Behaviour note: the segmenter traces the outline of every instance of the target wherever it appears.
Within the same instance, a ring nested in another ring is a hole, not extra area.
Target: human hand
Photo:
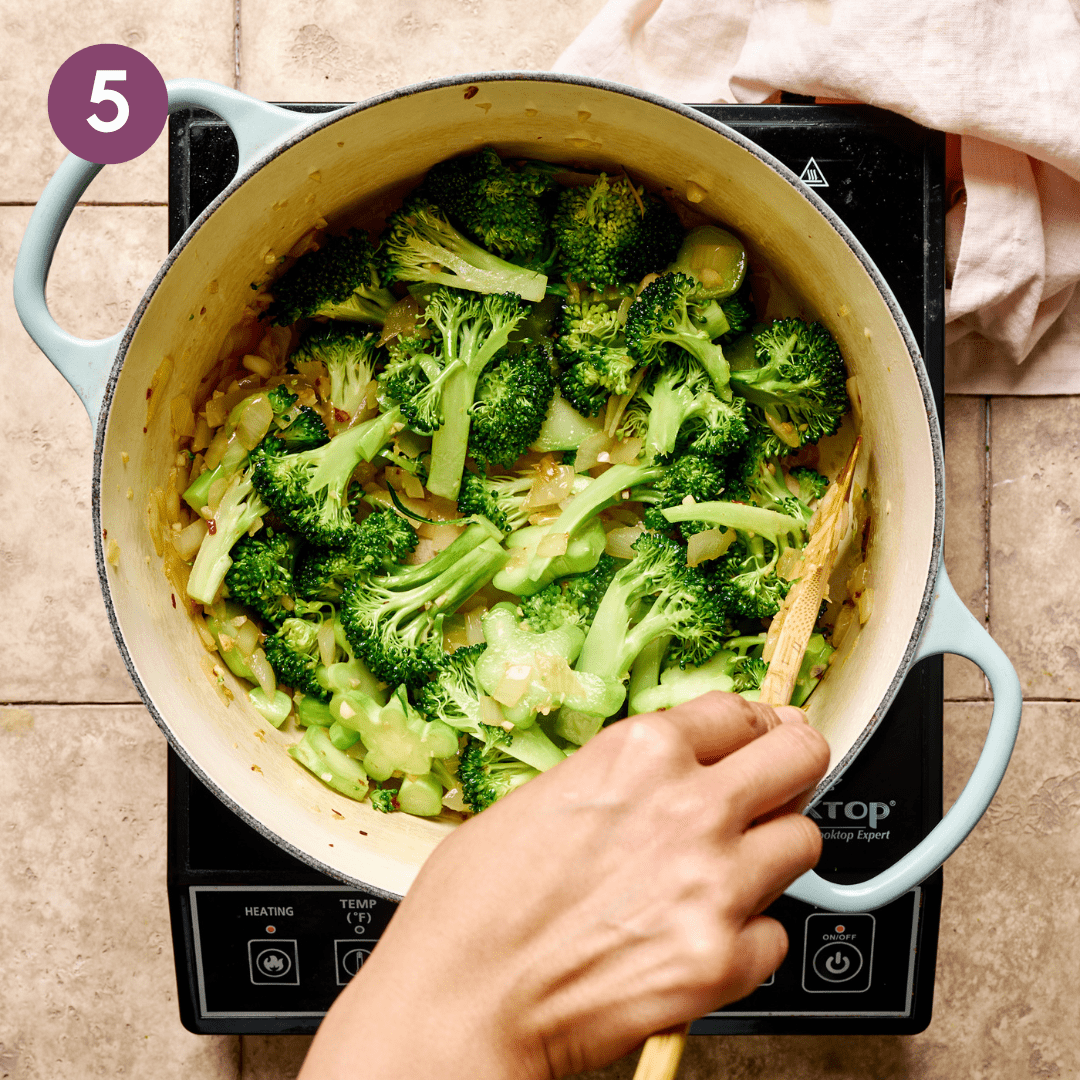
[[[713,693],[663,713],[636,716],[610,726],[563,763],[514,792],[456,830],[429,858],[369,960],[335,1002],[313,1043],[300,1080],[414,1076],[456,1080],[517,1077],[544,1080],[603,1066],[633,1049],[654,1032],[686,1022],[748,994],[780,964],[788,948],[782,925],[760,914],[793,880],[817,863],[822,845],[818,828],[800,812],[828,766],[829,747],[798,710],[748,702],[737,695]]]

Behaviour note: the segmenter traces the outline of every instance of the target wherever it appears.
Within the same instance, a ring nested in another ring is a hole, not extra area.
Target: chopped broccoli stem
[[[508,262],[472,242],[450,224],[435,205],[418,195],[411,198],[389,218],[379,251],[380,269],[386,281],[420,282],[448,286],[480,293],[495,294],[511,292],[535,303],[545,297],[547,275]]]
[[[288,748],[290,755],[326,784],[341,794],[358,801],[363,801],[368,795],[368,778],[364,768],[360,762],[334,747],[324,727],[313,725],[307,728],[302,739]]]

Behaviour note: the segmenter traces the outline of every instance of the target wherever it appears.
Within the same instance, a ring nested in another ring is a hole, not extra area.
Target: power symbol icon
[[[863,967],[864,959],[861,951],[849,941],[825,943],[815,954],[812,961],[813,971],[823,980],[830,983],[844,983],[855,977]]]
[[[825,964],[825,968],[830,974],[839,975],[845,974],[851,965],[851,961],[838,950],[835,955],[827,957]]]

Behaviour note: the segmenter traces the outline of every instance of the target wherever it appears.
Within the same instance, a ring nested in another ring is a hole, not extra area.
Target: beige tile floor
[[[164,742],[137,701],[106,628],[90,544],[91,427],[77,399],[21,330],[9,295],[14,258],[31,206],[62,156],[44,111],[51,73],[75,50],[98,41],[122,41],[144,50],[167,76],[199,75],[277,100],[352,99],[425,78],[459,71],[546,67],[601,5],[563,0],[411,0],[405,3],[188,0],[181,16],[147,2],[26,5],[0,0],[0,430],[8,465],[0,479],[0,592],[6,611],[19,613],[18,632],[6,634],[0,685],[0,1080],[57,1080],[95,1076],[275,1080],[295,1075],[308,1041],[302,1038],[203,1038],[184,1032],[177,1017],[165,894]],[[1080,657],[1073,597],[1080,516],[1080,478],[1076,473],[1080,404],[1071,399],[952,398],[945,410],[949,502],[945,559],[959,593],[1017,663],[1029,702],[1013,766],[988,816],[947,867],[934,1019],[925,1033],[909,1038],[699,1038],[691,1041],[681,1075],[746,1080],[933,1080],[1079,1077],[1080,900]],[[122,326],[165,251],[165,155],[161,140],[143,159],[101,173],[62,238],[48,290],[60,324],[79,334],[99,337]],[[949,660],[946,679],[947,783],[953,797],[975,757],[989,714],[984,679],[967,661]],[[628,1059],[594,1075],[614,1080],[633,1074]]]

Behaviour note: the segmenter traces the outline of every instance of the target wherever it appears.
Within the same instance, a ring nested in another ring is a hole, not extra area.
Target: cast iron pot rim
[[[863,266],[901,333],[922,394],[930,435],[936,491],[932,551],[928,576],[915,623],[899,666],[884,695],[856,742],[817,787],[814,803],[833,787],[879,725],[910,669],[932,601],[941,556],[944,496],[943,448],[937,414],[926,368],[908,322],[885,280],[858,240],[831,208],[788,167],[739,132],[691,107],[635,87],[594,78],[547,72],[503,71],[453,76],[405,86],[326,114],[273,148],[239,173],[193,222],[167,256],[135,310],[124,333],[107,382],[96,430],[92,487],[92,513],[96,563],[110,627],[128,673],[152,717],[186,766],[220,799],[248,825],[299,860],[322,873],[388,899],[399,900],[400,895],[353,878],[286,841],[225,792],[182,747],[140,679],[117,619],[106,570],[101,515],[101,486],[105,433],[112,400],[128,347],[146,309],[168,271],[205,221],[244,183],[280,155],[315,132],[348,117],[399,98],[455,86],[489,82],[528,81],[584,86],[636,98],[694,121],[747,151],[791,184],[827,221]]]

